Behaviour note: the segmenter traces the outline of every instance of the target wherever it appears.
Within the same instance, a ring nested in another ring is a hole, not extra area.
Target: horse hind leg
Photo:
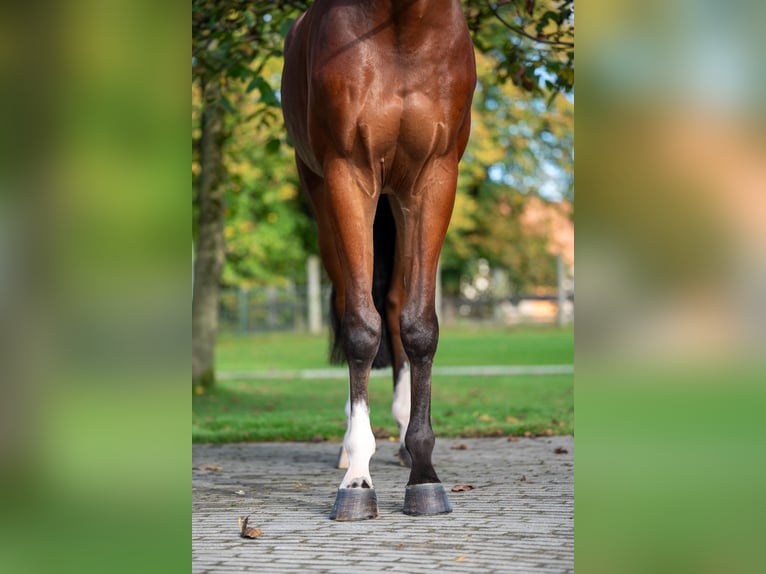
[[[452,508],[432,463],[432,454],[436,439],[431,424],[431,381],[432,365],[438,341],[439,332],[435,306],[436,273],[439,255],[450,219],[456,184],[457,166],[447,160],[435,161],[422,176],[427,185],[417,192],[399,199],[409,216],[400,218],[404,227],[406,252],[405,258],[409,263],[405,270],[407,297],[400,315],[400,337],[410,365],[411,393],[411,411],[404,444],[412,459],[411,471],[405,493],[404,510],[406,514],[435,514],[451,512]]]
[[[381,340],[381,318],[372,301],[372,271],[373,267],[372,226],[377,198],[372,198],[357,187],[350,171],[351,167],[344,161],[334,161],[326,169],[326,217],[331,222],[340,265],[344,304],[339,333],[349,369],[349,406],[348,429],[343,443],[348,455],[348,468],[339,487],[331,518],[342,521],[373,518],[378,515],[377,500],[369,470],[369,461],[377,448],[369,417],[368,383],[370,370]]]
[[[369,470],[369,461],[377,448],[371,426],[367,393],[367,383],[370,367],[377,345],[369,353],[376,331],[378,340],[380,335],[380,319],[378,315],[377,327],[374,319],[369,318],[367,324],[361,327],[352,323],[356,318],[356,313],[350,312],[344,318],[344,345],[349,356],[350,388],[348,426],[343,447],[348,455],[348,467],[337,493],[335,503],[330,518],[340,521],[362,520],[376,517],[378,513],[376,496]],[[365,357],[363,361],[358,360],[361,355]]]
[[[349,469],[349,457],[346,445],[350,439],[351,419],[350,421],[351,413],[351,406],[350,399],[346,401],[345,410],[344,408],[347,423],[346,432],[345,432],[343,441],[340,447],[336,464],[336,468],[344,470]]]
[[[387,300],[386,313],[387,323],[391,336],[394,388],[391,413],[399,429],[400,445],[397,455],[401,466],[411,467],[412,461],[405,444],[405,439],[410,419],[411,393],[410,366],[402,344],[400,330],[400,316],[406,297],[404,286],[401,264],[397,262],[392,279],[391,286]],[[397,245],[402,243],[398,240]]]
[[[410,368],[408,363],[404,362],[401,367],[396,371],[394,393],[392,404],[392,415],[399,428],[400,435],[400,445],[397,454],[401,466],[411,467],[412,463],[412,459],[405,445],[405,439],[409,424],[411,404],[411,381]]]

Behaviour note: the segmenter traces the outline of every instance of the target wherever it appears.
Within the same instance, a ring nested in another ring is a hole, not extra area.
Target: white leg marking
[[[403,447],[410,417],[411,401],[411,386],[410,369],[408,363],[404,363],[397,376],[392,407],[392,415],[400,430],[400,442]]]
[[[351,485],[361,487],[364,480],[371,489],[373,486],[369,470],[369,462],[376,449],[375,439],[371,428],[368,405],[362,402],[353,405],[349,422],[349,427],[344,444],[348,453],[350,465],[339,488],[347,488]]]
[[[342,469],[348,469],[349,465],[349,462],[347,445],[349,441],[351,425],[351,410],[350,399],[348,399],[345,406],[345,413],[347,421],[347,426],[341,448],[337,465],[337,468]]]

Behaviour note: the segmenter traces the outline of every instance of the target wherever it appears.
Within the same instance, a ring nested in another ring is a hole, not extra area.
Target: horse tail
[[[382,368],[392,365],[392,352],[391,335],[387,325],[386,302],[394,267],[394,258],[396,243],[396,227],[388,197],[381,193],[378,203],[373,228],[373,243],[374,263],[372,293],[374,305],[381,318],[381,338],[378,350],[372,364],[372,368]],[[330,319],[332,331],[332,341],[330,355],[330,364],[342,364],[346,362],[342,342],[340,321],[335,306],[336,291],[334,286],[331,293],[330,310]]]
[[[386,303],[393,273],[396,242],[396,226],[388,196],[381,194],[379,199],[373,226],[374,263],[372,295],[375,307],[381,317],[382,330],[380,344],[372,365],[373,368],[382,368],[392,365],[392,350],[391,335],[387,323]]]

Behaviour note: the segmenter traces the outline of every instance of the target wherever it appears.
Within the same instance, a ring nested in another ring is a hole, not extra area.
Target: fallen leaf
[[[527,481],[527,479],[525,475],[522,475],[520,479],[518,480],[525,482],[523,481]]]
[[[493,420],[493,417],[487,414],[482,414],[478,416],[478,419],[479,421],[488,422]]]
[[[467,444],[461,443],[460,444],[456,444],[451,446],[451,449],[456,450],[467,450],[468,448]]]
[[[203,386],[199,385],[198,385],[194,387],[194,394],[199,395],[200,395],[204,394],[205,390]]]
[[[397,436],[389,436],[388,438],[389,442],[399,442],[399,437]]]
[[[511,416],[510,415],[505,417],[505,421],[508,423],[514,424],[519,422],[519,419],[515,418],[517,417]]]
[[[373,426],[372,428],[373,434],[376,439],[386,439],[392,435],[383,427]]]
[[[295,488],[297,489],[301,489],[305,488],[305,486],[302,482],[298,481],[296,481],[295,484]]]
[[[463,555],[457,555],[453,560],[453,561],[458,562],[464,562],[466,559],[467,558]]]
[[[524,438],[525,437],[528,438],[532,436],[532,433],[529,431],[527,431],[523,433]]]
[[[550,436],[554,435],[552,429],[549,428],[545,430],[545,435]]]
[[[567,454],[568,452],[568,450],[562,447],[557,447],[554,451],[555,454]]]
[[[451,488],[452,492],[464,492],[469,491],[474,489],[474,485],[456,485]]]
[[[312,436],[311,442],[316,443],[320,443],[325,441],[323,440],[325,440],[323,436],[319,434]]]
[[[205,466],[197,467],[192,467],[193,470],[201,470],[214,471],[218,471],[222,470],[222,466],[218,465],[203,465]]]
[[[246,517],[239,517],[238,521],[240,532],[240,537],[245,538],[249,538],[253,539],[262,536],[262,530],[258,528],[247,527],[249,516]]]
[[[507,440],[509,442],[518,442],[519,438],[515,436],[509,436]]]

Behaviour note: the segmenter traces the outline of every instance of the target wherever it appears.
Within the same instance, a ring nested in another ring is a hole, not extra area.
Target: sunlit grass
[[[192,439],[197,442],[285,440],[341,440],[345,429],[344,407],[348,391],[346,381],[337,379],[305,380],[296,377],[252,380],[240,379],[219,381],[214,388],[193,396]],[[498,436],[510,434],[571,434],[573,430],[573,379],[571,375],[473,377],[469,376],[434,376],[432,394],[432,421],[436,435],[445,437]],[[503,329],[442,330],[435,366],[447,366],[569,364],[573,363],[573,329],[543,328]],[[233,371],[281,369],[290,371],[326,367],[327,337],[290,334],[270,334],[256,336],[223,338],[218,345],[218,369]],[[378,437],[397,436],[399,431],[391,416],[392,380],[386,376],[370,379],[369,390],[372,423]]]
[[[220,442],[266,440],[309,440],[316,439],[341,440],[345,427],[344,406],[347,396],[347,384],[341,380],[295,380],[223,381],[213,390],[194,397],[192,435],[195,442]],[[439,436],[495,436],[529,433],[569,434],[573,432],[572,375],[549,376],[477,377],[434,377],[432,395],[432,420],[435,431]],[[370,381],[369,390],[372,423],[379,437],[399,435],[390,412],[392,383],[386,379],[377,378]]]
[[[559,329],[554,327],[542,326],[504,329],[475,327],[460,329],[442,329],[435,361],[435,366],[490,365],[573,364],[573,328]],[[327,367],[328,334],[316,335],[285,333],[274,333],[243,336],[228,335],[220,337],[217,347],[217,367],[219,371],[267,370],[274,369],[295,370]]]

